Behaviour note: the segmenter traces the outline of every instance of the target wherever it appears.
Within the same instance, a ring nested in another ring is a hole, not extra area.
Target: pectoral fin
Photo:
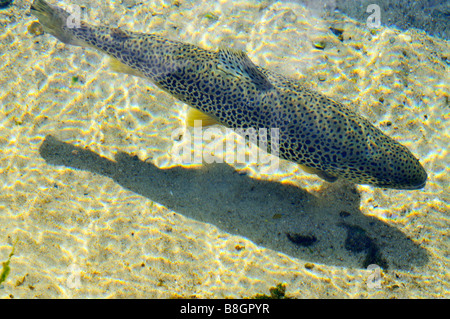
[[[335,182],[338,178],[335,176],[333,176],[323,171],[313,168],[300,164],[300,167],[306,172],[312,174],[314,174],[328,182]]]
[[[120,61],[114,58],[110,57],[109,65],[112,70],[119,73],[123,73],[135,76],[141,77],[145,77],[142,73],[142,72],[136,70],[124,64]]]
[[[202,122],[202,126],[212,126],[210,125],[221,124],[212,118],[208,115],[198,110],[193,108],[189,108],[187,114],[186,119],[186,123],[188,127],[194,127],[194,121],[197,120],[201,120]]]

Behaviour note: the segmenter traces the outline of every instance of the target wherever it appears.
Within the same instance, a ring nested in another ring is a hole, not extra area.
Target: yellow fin
[[[304,171],[311,174],[315,174],[317,170],[313,168],[311,168],[307,166],[300,164],[299,165],[302,169]]]
[[[131,75],[140,77],[144,77],[144,76],[141,72],[134,69],[124,64],[118,60],[114,58],[110,57],[110,59],[109,64],[112,70],[116,72],[123,73]]]
[[[221,124],[212,118],[208,115],[198,110],[193,108],[189,108],[187,113],[186,122],[187,126],[192,127],[194,127],[194,121],[197,120],[201,120],[202,122],[202,126],[209,126],[217,124]]]
[[[300,164],[298,165],[306,172],[312,174],[314,174],[328,182],[334,182],[338,179],[337,178],[336,176],[333,176],[323,171],[313,168]]]

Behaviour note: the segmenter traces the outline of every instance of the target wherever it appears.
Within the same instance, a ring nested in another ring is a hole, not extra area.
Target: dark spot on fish
[[[317,240],[317,238],[313,235],[303,235],[295,233],[286,233],[287,238],[292,242],[297,245],[303,246],[306,247],[313,245]]]

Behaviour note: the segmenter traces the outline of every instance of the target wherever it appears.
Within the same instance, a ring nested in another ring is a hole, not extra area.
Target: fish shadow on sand
[[[198,169],[191,169],[180,167],[161,169],[152,164],[125,153],[118,153],[113,161],[84,148],[60,141],[48,134],[40,147],[40,154],[48,164],[64,166],[87,171],[107,176],[123,187],[145,197],[189,218],[214,225],[229,233],[245,237],[259,245],[305,261],[345,267],[366,268],[371,264],[375,264],[385,269],[408,269],[426,264],[429,258],[426,250],[414,242],[397,229],[373,217],[364,215],[359,211],[360,197],[354,185],[337,182],[326,187],[318,194],[312,194],[294,185],[270,181],[258,180],[239,174],[228,164],[207,164]]]

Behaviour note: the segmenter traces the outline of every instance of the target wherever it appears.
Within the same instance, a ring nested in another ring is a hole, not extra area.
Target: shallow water
[[[142,4],[138,1],[72,1],[82,7],[84,21],[143,32],[155,33],[210,49],[223,45],[245,50],[254,63],[302,81],[305,85],[349,105],[397,141],[408,147],[424,166],[429,176],[425,189],[410,191],[380,189],[338,182],[332,185],[302,171],[297,164],[283,161],[275,172],[262,163],[200,164],[178,164],[174,151],[186,141],[185,116],[188,107],[145,80],[109,71],[107,58],[94,50],[64,45],[49,35],[33,35],[26,29],[35,18],[29,14],[30,1],[16,1],[8,8],[0,9],[0,184],[0,261],[6,261],[16,240],[15,252],[10,261],[11,272],[0,288],[1,298],[35,298],[139,297],[150,298],[193,297],[204,298],[247,297],[266,292],[278,283],[285,283],[288,295],[298,298],[360,297],[369,298],[446,298],[450,297],[448,228],[450,223],[449,166],[449,42],[415,29],[406,31],[383,27],[371,30],[364,23],[292,2],[254,1],[154,1]],[[223,141],[233,139],[237,147],[246,143],[223,129]],[[369,279],[378,274],[370,265],[381,266],[380,277],[372,284]],[[344,29],[341,40],[328,28]]]

